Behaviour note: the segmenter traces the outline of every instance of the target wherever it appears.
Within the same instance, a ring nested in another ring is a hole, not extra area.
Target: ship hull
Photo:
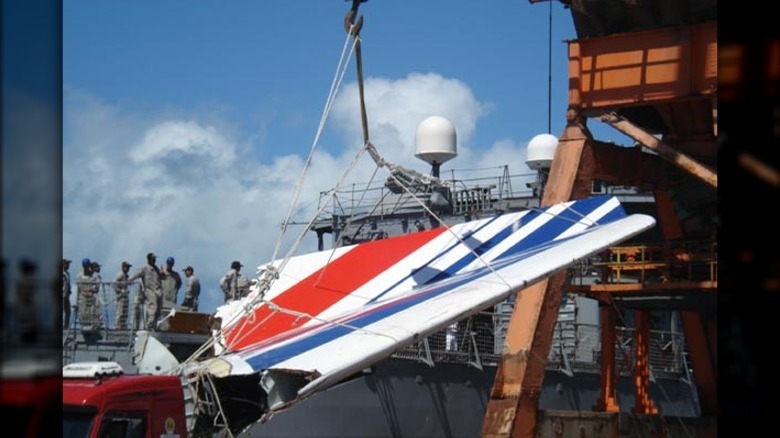
[[[381,362],[355,377],[315,395],[299,404],[293,409],[278,413],[264,423],[254,424],[240,436],[263,437],[400,437],[417,438],[456,437],[471,438],[481,436],[482,423],[497,369],[496,365],[484,366],[482,370],[462,363],[436,363],[434,367],[411,360],[392,358]],[[579,373],[572,377],[551,369],[546,374],[539,402],[539,410],[592,411],[599,394],[599,375],[590,373]],[[651,387],[651,394],[658,403],[661,412],[682,417],[695,417],[699,415],[695,391],[689,384],[678,380],[658,379]],[[633,406],[633,385],[629,375],[618,380],[618,398],[623,412],[629,412]]]

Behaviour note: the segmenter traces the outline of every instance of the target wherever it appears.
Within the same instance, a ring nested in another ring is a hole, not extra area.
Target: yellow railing
[[[683,242],[669,242],[662,244],[638,244],[612,247],[597,257],[598,261],[582,262],[602,271],[602,277],[608,283],[638,282],[636,283],[655,282],[688,281],[717,281],[717,242],[707,241],[687,241]],[[578,271],[585,272],[586,268]]]

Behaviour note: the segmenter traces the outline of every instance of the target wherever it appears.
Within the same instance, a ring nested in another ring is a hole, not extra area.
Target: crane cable
[[[364,145],[369,144],[369,134],[364,94],[363,68],[361,44],[361,39],[359,34],[363,24],[363,15],[359,16],[356,21],[355,19],[361,0],[353,0],[352,8],[346,15],[344,23],[345,29],[349,35],[353,37],[354,42],[359,94],[360,100],[361,117]]]
[[[345,57],[346,50],[348,46],[349,37],[346,37],[339,62],[323,111],[316,134],[311,146],[309,154],[305,163],[287,214],[283,222],[281,231],[272,255],[270,259],[272,261],[276,259],[281,247],[283,237],[291,220],[294,208],[296,204],[302,188],[304,180],[310,166],[318,143],[324,129],[325,123],[335,100],[335,98],[345,75],[349,59],[352,53],[356,48],[354,43],[349,55]]]
[[[365,143],[343,175],[337,187],[342,183],[348,173],[353,169],[362,153],[368,148],[368,128],[366,110],[365,106],[359,31],[362,27],[363,19],[362,15],[355,21],[358,6],[363,0],[354,0],[352,9],[346,15],[344,23],[347,35],[337,69],[316,135],[307,158],[292,201],[285,219],[273,253],[263,278],[257,284],[262,287],[251,302],[243,306],[243,311],[235,311],[227,322],[223,323],[222,327],[230,326],[238,320],[243,318],[235,329],[242,330],[248,323],[253,326],[238,338],[234,338],[231,345],[244,338],[261,325],[254,325],[254,316],[251,312],[260,305],[270,303],[263,298],[264,293],[278,276],[303,239],[303,234],[298,237],[278,267],[273,265],[280,251],[282,241],[291,219],[294,207],[300,194],[305,176],[309,168],[326,120],[346,72],[349,59],[352,53],[356,55],[361,108],[361,118]],[[353,42],[350,56],[344,57],[351,36]],[[323,211],[326,201],[317,213]],[[190,357],[197,357],[198,351]],[[221,329],[218,337],[222,338]],[[328,196],[334,196],[334,191]],[[308,226],[314,222],[313,218]]]
[[[273,262],[280,251],[282,240],[291,221],[293,211],[301,191],[304,180],[311,163],[326,122],[344,78],[348,64],[355,50],[354,45],[349,46],[350,35],[346,36],[339,60],[323,110],[320,120],[311,148],[295,190],[294,196],[287,214],[283,222],[281,230],[268,266],[273,267]],[[182,368],[184,365],[195,361],[217,343],[217,338],[221,338],[221,327],[220,333],[214,336],[186,359],[178,368]],[[271,270],[257,283],[265,288],[262,292],[268,289],[279,273]],[[229,326],[245,313],[237,311],[230,320],[223,322],[222,327]],[[282,264],[291,256],[289,251]],[[299,236],[298,242],[303,239]],[[293,247],[297,247],[297,242]]]

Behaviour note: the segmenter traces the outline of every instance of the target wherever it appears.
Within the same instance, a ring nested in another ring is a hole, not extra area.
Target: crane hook
[[[359,32],[362,27],[363,19],[362,15],[358,18],[356,24],[355,19],[360,3],[363,3],[369,0],[344,0],[347,1],[352,1],[352,6],[350,10],[346,14],[344,22],[345,30],[353,36],[357,36]]]

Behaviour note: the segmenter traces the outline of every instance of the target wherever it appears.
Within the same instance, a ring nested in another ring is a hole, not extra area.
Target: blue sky
[[[213,310],[222,300],[216,282],[234,259],[243,261],[247,275],[254,275],[254,267],[269,261],[309,150],[313,144],[346,36],[342,21],[351,3],[329,0],[208,2],[204,1],[164,1],[102,2],[71,0],[63,3],[63,251],[77,273],[79,262],[85,256],[103,263],[103,278],[112,279],[123,259],[140,268],[150,250],[161,260],[174,255],[179,270],[190,263],[203,283],[202,310]],[[521,0],[484,3],[458,0],[411,2],[371,0],[359,7],[365,23],[361,32],[369,125],[372,143],[391,161],[427,172],[427,166],[413,157],[416,125],[429,114],[450,118],[458,132],[458,156],[441,169],[509,165],[512,173],[524,172],[525,145],[537,134],[548,132],[548,47],[549,3],[534,4]],[[353,56],[322,133],[293,219],[306,220],[312,214],[320,190],[330,189],[362,143]],[[552,135],[563,133],[567,100],[567,40],[576,38],[569,12],[556,2],[552,6]],[[597,138],[629,144],[593,121],[590,126]],[[356,169],[354,181],[366,181],[373,168],[369,162]],[[317,248],[313,233],[301,249]]]

